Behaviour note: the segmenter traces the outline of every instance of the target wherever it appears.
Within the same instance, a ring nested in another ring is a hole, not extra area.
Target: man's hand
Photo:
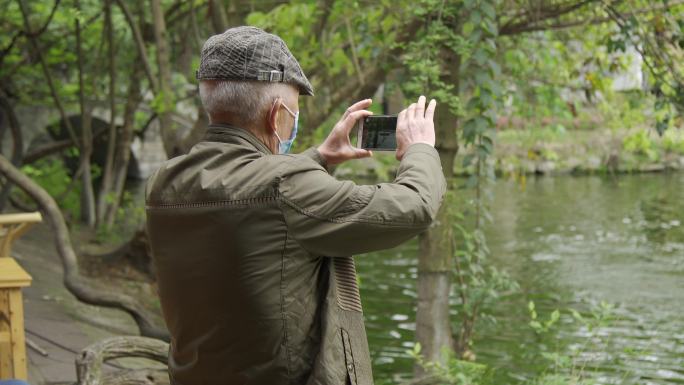
[[[426,109],[425,106],[426,100],[425,96],[420,96],[417,103],[413,103],[406,109],[398,114],[396,136],[397,144],[396,159],[401,160],[409,146],[415,143],[425,143],[434,147],[435,143],[435,135],[433,119],[436,105],[436,101],[432,99]]]
[[[351,143],[349,137],[350,131],[356,124],[359,119],[363,119],[368,116],[372,115],[372,112],[366,110],[372,103],[372,99],[366,99],[356,103],[348,108],[326,139],[318,148],[318,152],[322,155],[328,165],[338,164],[351,159],[363,158],[372,156],[372,152],[364,149],[355,148]]]

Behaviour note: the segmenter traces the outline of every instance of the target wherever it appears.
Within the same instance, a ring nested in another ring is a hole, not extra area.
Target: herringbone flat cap
[[[198,80],[215,79],[242,80],[252,80],[291,83],[299,89],[300,94],[313,95],[313,88],[303,72],[299,64],[281,38],[255,27],[244,26],[227,29],[224,33],[212,36],[204,44],[201,52],[200,65],[196,75]]]

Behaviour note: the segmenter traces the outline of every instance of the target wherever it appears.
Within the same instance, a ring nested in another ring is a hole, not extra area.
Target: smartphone
[[[375,115],[364,118],[358,122],[357,139],[357,148],[380,151],[393,151],[397,149],[396,138],[396,134],[397,116],[381,115]]]

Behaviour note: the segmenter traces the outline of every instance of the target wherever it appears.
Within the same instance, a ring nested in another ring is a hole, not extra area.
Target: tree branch
[[[13,47],[16,42],[20,36],[24,35],[24,31],[20,31],[16,33],[15,33],[10,41],[10,42],[7,47],[3,48],[0,52],[0,66],[3,63],[6,56]]]
[[[65,139],[63,140],[57,141],[45,144],[35,148],[30,151],[23,156],[22,164],[30,164],[35,162],[40,159],[65,150],[78,145],[71,139]],[[94,133],[93,139],[97,139],[104,134],[107,130],[99,130]],[[79,142],[83,139],[82,138],[78,138]]]
[[[107,381],[103,381],[102,366],[108,361],[119,358],[134,357],[141,357],[168,365],[168,343],[154,339],[135,336],[119,336],[105,339],[86,347],[76,359],[76,369],[79,385],[114,384],[138,384],[157,383],[151,379],[144,376],[136,376],[137,378],[129,378],[124,382],[110,377]],[[130,376],[130,372],[124,372],[123,376]],[[122,373],[117,373],[113,376],[120,377]]]
[[[548,20],[562,16],[563,14],[558,15],[542,20],[530,20],[512,25],[508,24],[501,27],[499,35],[514,35],[537,31],[552,30],[561,30],[586,25],[596,25],[612,21],[615,19],[613,16],[592,18],[576,20],[572,20],[550,24],[530,24],[540,21]],[[622,17],[630,16],[669,9],[676,6],[684,4],[683,0],[675,0],[664,4],[660,4],[650,7],[621,13],[616,11]]]
[[[60,3],[61,0],[55,0],[55,2],[48,17],[48,18],[41,28],[40,28],[36,31],[32,32],[26,31],[25,32],[28,37],[34,38],[39,36],[45,32],[48,26],[52,20],[57,8]]]
[[[0,65],[1,65],[5,57],[13,47],[16,42],[21,35],[25,35],[28,37],[37,37],[44,33],[51,22],[58,6],[61,0],[56,0],[47,19],[43,26],[36,31],[31,33],[27,33],[24,29],[15,33],[7,47],[3,48],[0,52]]]
[[[516,22],[516,17],[510,20],[499,28],[499,35],[508,35],[518,33],[526,32],[540,29],[530,29],[538,23],[547,20],[556,19],[562,16],[579,9],[591,3],[601,1],[599,0],[585,0],[565,6],[559,6],[547,9],[543,9],[533,16],[529,17],[525,20]],[[521,16],[529,15],[529,13],[523,13]]]
[[[64,108],[61,102],[46,62],[41,49],[36,39],[38,39],[32,35],[30,24],[28,17],[28,9],[24,1],[25,0],[18,0],[26,32],[35,54],[38,56],[45,77],[53,99],[56,106],[71,138],[76,143],[77,139],[71,123],[68,119]]]
[[[323,45],[323,35],[322,33],[325,29],[328,23],[329,17],[331,13],[334,4],[334,0],[325,0],[320,2],[323,13],[320,17],[318,22],[313,31],[314,34],[320,43],[321,49]]]
[[[152,71],[148,55],[146,50],[145,43],[139,28],[126,4],[121,0],[115,0],[115,1],[122,11],[129,26],[133,34],[134,39],[139,55],[139,57],[142,63],[147,77],[154,94],[156,94],[159,89],[159,85]]]
[[[665,56],[662,49],[657,42],[654,44],[649,36],[640,36],[638,41],[629,36],[633,46],[642,57],[645,64],[654,77],[667,84],[674,89],[678,89],[684,82],[669,57]],[[614,21],[622,28],[627,28],[626,14],[622,14],[618,11],[610,4],[606,4],[606,10]],[[666,71],[674,77],[675,84],[668,81],[656,67],[658,61],[666,67]],[[669,3],[668,6],[672,6],[680,4],[684,2]]]
[[[348,18],[346,16],[344,19],[347,33],[348,43],[350,45],[350,49],[352,56],[352,61],[354,65],[360,84],[363,85],[365,84],[365,79],[362,72],[360,68],[358,57],[356,51],[356,47],[352,30],[351,24]]]
[[[206,3],[200,4],[198,8],[195,8],[194,2],[190,2],[190,7],[187,9],[172,16],[175,17],[170,17],[171,15],[166,14],[165,18],[168,19],[167,27],[171,27],[173,26],[185,17],[189,15],[192,17],[196,17],[193,15],[196,15],[195,10],[203,8],[209,5]]]

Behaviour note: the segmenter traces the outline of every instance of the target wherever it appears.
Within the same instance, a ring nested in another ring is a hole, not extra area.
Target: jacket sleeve
[[[280,177],[279,190],[281,204],[290,235],[305,249],[313,254],[335,257],[367,252],[393,247],[411,238],[426,229],[435,217],[441,203],[446,186],[437,150],[426,144],[415,144],[410,146],[400,164],[394,182],[371,185],[358,185],[350,181],[339,181],[327,173],[321,162],[317,160],[315,152],[307,151],[291,161],[284,167]]]

